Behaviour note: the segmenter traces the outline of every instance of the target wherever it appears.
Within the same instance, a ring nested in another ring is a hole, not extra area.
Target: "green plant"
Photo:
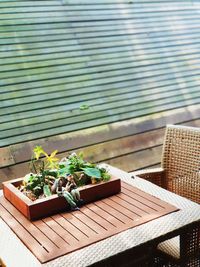
[[[30,173],[25,176],[23,185],[26,191],[31,191],[36,197],[36,198],[40,196],[42,194],[46,196],[50,196],[51,194],[50,185],[49,181],[46,180],[48,176],[45,176],[45,177],[42,175]],[[34,196],[33,197],[34,199]]]
[[[83,159],[83,155],[81,152],[80,154],[72,153],[69,157],[63,160],[60,164],[60,174],[73,174],[77,172],[82,172],[86,175],[96,180],[97,181],[106,181],[110,179],[110,176],[105,168],[102,168],[97,165],[98,164],[88,162]]]
[[[76,180],[77,187],[89,183],[94,183],[102,181],[106,181],[110,179],[110,176],[105,168],[100,168],[97,164],[88,162],[83,159],[83,154],[81,153],[79,154],[73,153],[60,161],[56,156],[57,150],[53,151],[49,156],[41,146],[36,146],[33,150],[33,155],[31,161],[30,166],[32,173],[27,174],[24,178],[23,183],[20,189],[22,191],[32,199],[34,200],[35,198],[48,196],[52,195],[52,187],[56,180],[60,179],[61,177],[65,177],[71,174],[74,175],[74,179]]]
[[[23,188],[22,189],[27,192],[31,191],[33,193],[32,195],[32,199],[39,197],[40,195],[49,196],[52,194],[51,191],[51,187],[54,181],[57,176],[57,171],[54,170],[59,167],[59,163],[58,165],[59,159],[55,157],[57,150],[53,151],[50,156],[45,152],[41,146],[36,146],[33,150],[33,155],[31,160],[30,167],[33,173],[27,174],[24,178],[23,184]],[[41,156],[45,156],[44,158],[40,159]]]

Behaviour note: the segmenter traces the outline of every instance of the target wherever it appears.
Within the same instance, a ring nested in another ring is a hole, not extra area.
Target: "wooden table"
[[[144,180],[137,177],[132,179],[129,174],[113,167],[109,166],[109,168],[113,175],[120,177],[124,181],[137,187],[179,208],[179,211],[172,213],[122,232],[106,239],[89,246],[53,260],[45,264],[40,264],[38,260],[33,255],[23,244],[3,221],[0,219],[0,256],[4,261],[8,267],[24,267],[28,266],[33,267],[46,266],[44,267],[61,266],[76,266],[78,267],[87,266],[104,261],[110,257],[118,259],[118,255],[127,251],[132,250],[132,251],[137,250],[138,246],[145,246],[146,244],[150,247],[173,236],[184,233],[184,228],[187,232],[187,226],[200,221],[200,209],[199,205],[156,186]]]

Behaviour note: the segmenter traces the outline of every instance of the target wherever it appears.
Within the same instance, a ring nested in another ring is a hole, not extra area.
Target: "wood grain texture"
[[[63,197],[58,197],[56,193],[46,198],[38,199],[34,201],[31,200],[19,191],[17,187],[23,182],[23,178],[19,178],[3,183],[3,189],[4,197],[11,203],[27,218],[32,221],[33,220],[44,218],[48,216],[54,215],[54,214],[65,210],[70,210],[70,206]],[[119,193],[121,190],[121,183],[120,179],[112,176],[110,180],[106,182],[103,182],[95,184],[90,184],[80,187],[79,186],[80,200],[81,198],[84,204],[88,203]]]
[[[196,77],[200,74],[199,39],[200,35],[199,26],[199,13],[200,6],[198,2],[183,1],[179,2],[167,1],[99,1],[94,3],[90,1],[58,1],[17,1],[1,1],[0,6],[0,81],[0,147],[6,147],[11,145],[68,133],[99,126],[160,113],[172,109],[177,109],[199,104],[199,81]],[[79,110],[82,104],[90,106],[88,110]]]
[[[0,182],[23,176],[29,171],[28,163],[35,145],[42,145],[47,152],[58,149],[60,158],[67,153],[81,150],[88,159],[97,162],[105,161],[127,171],[158,165],[160,161],[164,128],[167,123],[188,125],[200,127],[200,109],[198,108],[200,101],[199,85],[200,63],[200,43],[199,16],[200,4],[196,1],[146,0],[135,1],[121,0],[99,0],[92,2],[87,0],[21,1],[1,0],[0,5],[0,155]],[[90,106],[85,110],[79,110],[82,104]]]
[[[199,119],[200,110],[195,107],[189,109],[179,109],[166,112],[159,115],[155,115],[144,118],[142,121],[138,118],[124,122],[111,124],[110,126],[93,128],[79,132],[52,137],[24,143],[11,146],[12,156],[14,160],[14,164],[10,165],[10,162],[4,162],[5,166],[0,169],[1,182],[19,177],[23,177],[25,174],[30,172],[29,167],[29,163],[34,145],[42,145],[48,153],[58,148],[59,152],[58,157],[62,158],[71,152],[75,151],[78,153],[82,151],[87,160],[98,162],[105,162],[128,171],[132,171],[156,165],[160,163],[165,127],[166,124],[173,124],[177,123],[196,127],[200,127],[200,123]]]
[[[114,158],[116,155],[113,151],[118,146],[122,149],[126,148],[126,154],[133,150],[133,145],[138,146],[137,150],[142,150],[143,146],[150,147],[144,143],[149,140],[151,142],[156,142],[159,135],[156,131],[165,127],[166,124],[175,124],[180,123],[198,127],[200,124],[199,119],[200,109],[194,105],[189,108],[183,108],[164,112],[147,116],[143,118],[137,118],[125,121],[110,124],[98,127],[93,127],[89,129],[74,132],[37,140],[20,144],[16,144],[10,147],[15,164],[29,160],[33,148],[39,143],[49,154],[53,150],[58,149],[59,153],[80,149],[81,150],[86,150],[85,156],[91,157],[91,160],[100,161],[110,158],[110,153]],[[93,155],[89,155],[87,151],[93,144],[95,149],[90,148]],[[148,132],[152,139],[147,139]],[[103,148],[106,146],[108,148],[106,152]],[[161,140],[158,144],[163,144]],[[98,156],[96,150],[100,152]],[[100,158],[102,153],[104,158]],[[131,146],[131,142],[135,142]],[[136,139],[141,136],[141,139]],[[155,138],[152,138],[154,134]],[[119,145],[123,143],[123,146]]]
[[[104,239],[111,236],[128,229],[165,215],[178,210],[177,208],[134,187],[123,182],[122,185],[122,192],[114,196],[85,205],[78,211],[68,213],[66,212],[62,213],[31,223],[3,197],[0,198],[0,205],[1,217],[23,242],[36,257],[43,263],[51,260]]]

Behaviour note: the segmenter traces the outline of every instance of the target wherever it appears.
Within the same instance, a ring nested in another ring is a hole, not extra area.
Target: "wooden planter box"
[[[18,190],[17,188],[22,182],[24,178],[20,178],[9,181],[3,183],[3,191],[5,198],[11,202],[21,213],[30,220],[34,220],[38,219],[58,213],[63,211],[70,210],[70,206],[63,197],[58,197],[57,194],[42,199],[38,199],[34,201],[31,200]],[[109,181],[96,184],[91,184],[80,187],[79,188],[80,195],[83,200],[85,204],[91,202],[113,195],[119,193],[121,190],[121,180],[115,177],[111,177]]]

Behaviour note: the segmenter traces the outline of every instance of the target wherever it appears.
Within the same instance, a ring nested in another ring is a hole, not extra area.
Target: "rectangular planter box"
[[[70,210],[70,206],[63,197],[58,197],[57,194],[42,199],[38,199],[34,201],[31,200],[18,190],[17,188],[22,182],[24,178],[20,178],[9,181],[3,183],[3,191],[5,198],[11,202],[21,213],[30,220],[34,220],[38,219],[58,213],[64,211]],[[107,197],[111,196],[120,192],[121,190],[121,180],[115,177],[111,177],[109,181],[95,184],[91,184],[80,187],[79,188],[80,195],[83,200],[85,204],[91,202]]]

